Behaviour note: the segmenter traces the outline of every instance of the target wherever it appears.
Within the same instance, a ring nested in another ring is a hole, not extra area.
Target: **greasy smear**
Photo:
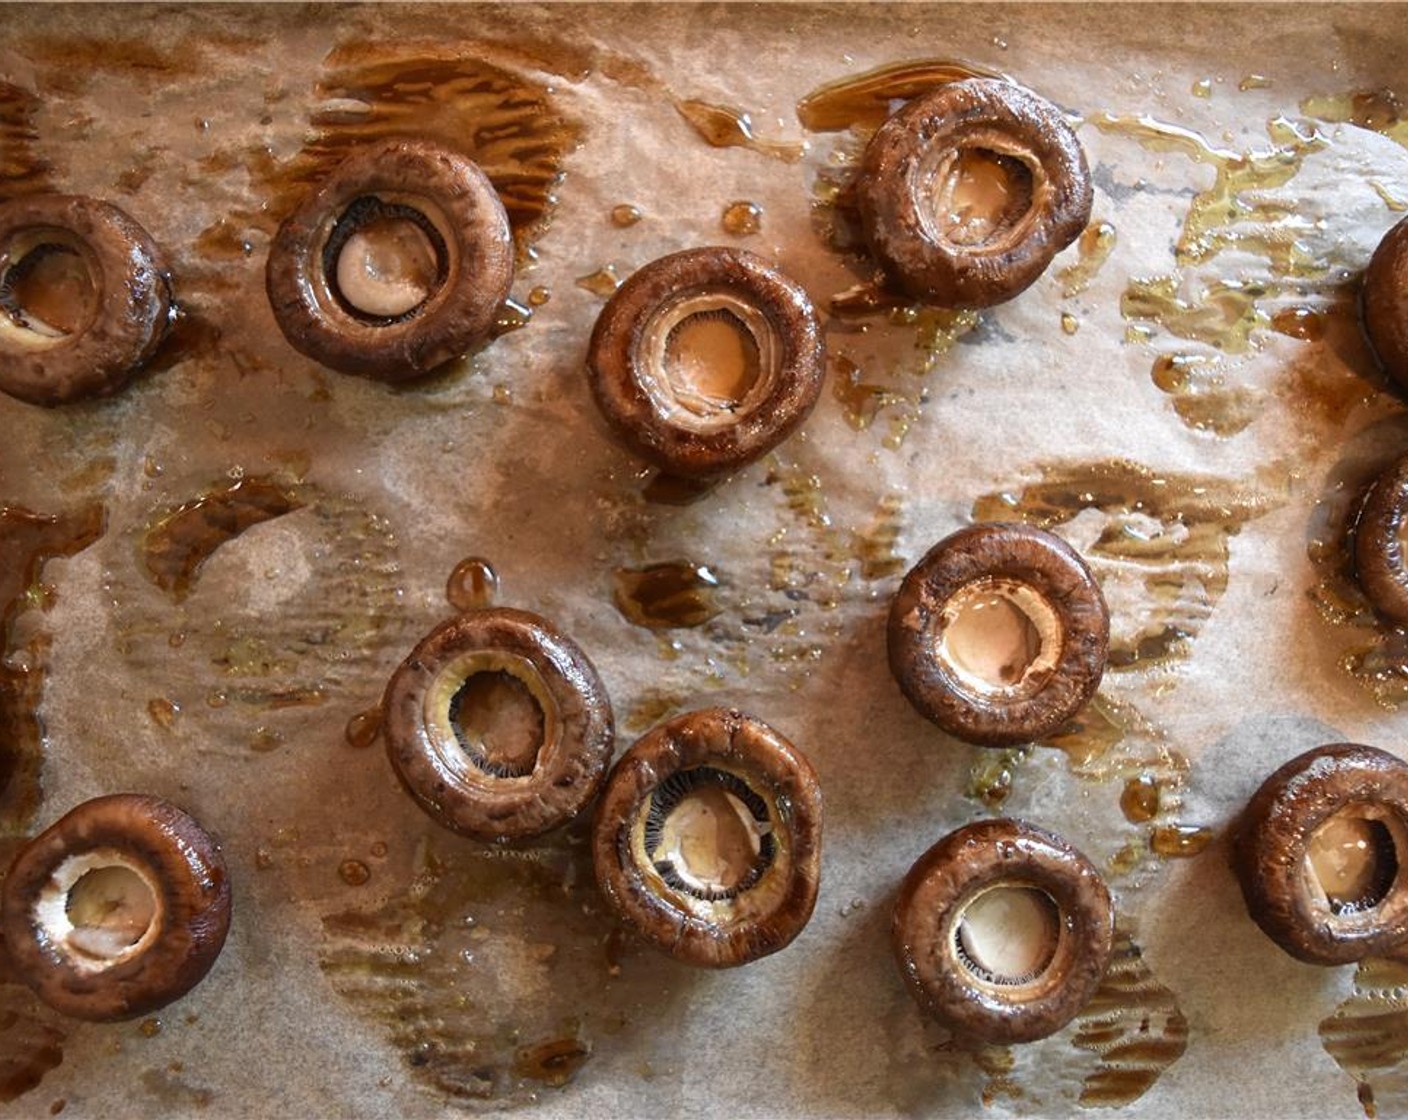
[[[1299,110],[1308,116],[1331,123],[1350,123],[1385,135],[1408,149],[1408,112],[1396,92],[1386,87],[1375,90],[1365,90],[1336,94],[1310,96],[1301,101]]]
[[[1141,951],[1126,930],[1118,926],[1110,966],[1091,1001],[1074,1020],[1072,1045],[1098,1055],[1099,1067],[1085,1078],[1078,1103],[1085,1107],[1121,1108],[1140,1098],[1187,1049],[1188,1023],[1173,992],[1157,980],[1143,960]]]
[[[891,114],[894,102],[908,100],[953,82],[975,77],[1004,78],[1000,73],[971,63],[945,59],[917,59],[893,63],[856,75],[832,81],[811,91],[800,100],[796,108],[797,116],[804,128],[814,132],[836,132],[852,129],[872,130],[879,127]]]
[[[1175,411],[1188,427],[1226,437],[1237,434],[1249,426],[1261,410],[1261,395],[1246,387],[1230,385],[1225,362],[1220,359],[1198,354],[1173,352],[1158,355],[1154,361],[1151,374],[1154,384],[1171,397]]]
[[[0,196],[13,197],[54,189],[50,165],[39,153],[39,135],[33,121],[41,103],[36,96],[24,88],[5,82],[0,82]]]
[[[859,561],[859,575],[862,580],[883,580],[902,574],[908,566],[905,557],[899,554],[896,547],[903,529],[903,499],[899,494],[891,493],[881,497],[876,515],[865,528],[853,535],[854,552]]]
[[[1252,331],[1268,326],[1270,320],[1258,303],[1269,294],[1265,285],[1230,280],[1214,280],[1187,297],[1181,293],[1179,278],[1171,276],[1131,280],[1121,299],[1121,312],[1127,320],[1156,324],[1176,338],[1205,344],[1227,354],[1243,354],[1251,347]]]
[[[975,521],[1018,519],[1045,529],[1067,526],[1111,601],[1112,629],[1109,663],[1115,670],[1181,658],[1227,588],[1229,541],[1249,521],[1284,502],[1287,482],[1269,467],[1254,480],[1238,481],[1157,471],[1122,459],[1045,468],[1042,481],[1021,488],[984,495],[973,504]],[[1121,612],[1119,596],[1127,596],[1128,612]]]
[[[17,619],[26,608],[49,603],[53,593],[41,584],[44,565],[49,559],[75,555],[102,536],[106,525],[106,510],[96,503],[51,517],[0,504],[0,838],[25,835],[31,823],[40,799],[40,774],[43,752],[43,730],[38,711],[43,690],[49,638],[38,634],[24,642],[17,637]]]
[[[718,600],[719,579],[708,566],[688,561],[674,561],[653,564],[638,568],[618,568],[613,575],[613,599],[621,614],[635,625],[652,629],[664,629],[697,627],[717,616],[723,608]]]
[[[1377,1108],[1386,1116],[1396,1116],[1408,1111],[1408,963],[1371,957],[1357,964],[1354,979],[1354,992],[1318,1025],[1321,1042],[1329,1056],[1359,1084],[1359,1097],[1369,1118],[1375,1117]]]
[[[741,147],[791,164],[800,160],[804,150],[800,143],[763,139],[756,134],[750,114],[737,107],[714,104],[700,100],[681,100],[676,102],[677,111],[709,145],[717,148]]]
[[[1060,270],[1057,275],[1062,284],[1062,294],[1068,298],[1079,294],[1086,289],[1112,253],[1117,240],[1116,228],[1105,219],[1092,222],[1081,234],[1077,241],[1078,261]]]
[[[143,546],[143,562],[151,580],[180,603],[190,593],[202,566],[217,549],[253,526],[299,509],[304,504],[291,490],[269,478],[244,478],[209,492],[156,518],[147,530]]]

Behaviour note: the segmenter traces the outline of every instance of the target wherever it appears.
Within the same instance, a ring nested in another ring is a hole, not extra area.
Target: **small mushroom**
[[[1383,368],[1403,390],[1408,390],[1408,218],[1404,218],[1386,233],[1373,255],[1363,280],[1361,295],[1361,313],[1366,335]]]
[[[758,256],[740,249],[713,247],[683,251],[652,262],[626,280],[603,309],[592,334],[587,361],[590,383],[599,408],[622,444],[672,476],[689,479],[712,479],[747,466],[779,444],[803,422],[817,401],[824,378],[823,339],[814,309],[804,289]]]
[[[918,859],[901,886],[892,924],[892,946],[903,978],[919,1005],[961,1039],[994,1044],[1024,1043],[1047,1037],[1068,1023],[1090,1001],[1105,974],[1113,941],[1113,913],[1109,893],[1100,875],[1088,859],[1056,835],[1021,821],[1002,819],[976,822],[947,835]]]
[[[163,257],[147,232],[129,215],[109,203],[83,196],[37,195],[0,202],[0,391],[32,404],[51,406],[116,392],[153,356],[170,327],[171,282]]]
[[[484,841],[520,840],[536,836],[567,822],[589,803],[604,779],[614,746],[614,724],[606,689],[583,651],[548,621],[524,610],[496,608],[469,611],[439,626],[421,641],[392,676],[385,693],[383,728],[390,762],[408,792],[429,815],[450,830]]]
[[[950,308],[983,308],[1011,299],[1034,283],[1057,253],[1077,237],[1089,221],[1093,192],[1084,152],[1061,111],[1033,93],[1007,80],[975,78],[952,83],[909,102],[880,127],[864,152],[856,190],[863,228],[875,259],[896,286],[913,298]]]
[[[1109,615],[1097,582],[1080,556],[1056,535],[1022,524],[988,523],[959,530],[933,547],[905,577],[893,601],[887,626],[890,670],[911,704],[926,718],[959,739],[982,746],[1008,746],[1042,738],[1060,728],[1094,696],[1102,677],[1108,650]]]
[[[354,152],[282,224],[271,246],[266,271],[267,293],[278,325],[293,348],[330,368],[392,382],[420,377],[487,340],[513,280],[513,242],[506,212],[490,181],[473,161],[426,140],[399,139],[382,142]]]
[[[1379,612],[1399,626],[1408,626],[1408,456],[1404,456],[1387,469],[1374,483],[1360,512],[1354,531],[1354,554],[1357,577],[1362,589]]]
[[[222,950],[231,919],[231,889],[220,847],[190,816],[165,800],[135,793],[101,797],[80,805],[22,848],[14,861],[0,897],[0,932],[19,976],[52,1008],[76,1018],[99,1021],[120,1020],[149,1013],[181,997],[204,977]]]
[[[1242,813],[1233,843],[1233,863],[1250,916],[1287,954],[1310,964],[1337,965],[1388,953],[1408,941],[1408,764],[1383,750],[1354,744],[1332,744],[1309,751],[1284,764],[1262,784]]]
[[[803,754],[768,725],[736,710],[710,709],[686,713],[655,727],[632,746],[613,768],[597,811],[593,847],[595,873],[602,895],[621,920],[647,941],[681,961],[709,968],[742,965],[784,948],[803,930],[813,912],[819,883],[822,800],[816,776]]]

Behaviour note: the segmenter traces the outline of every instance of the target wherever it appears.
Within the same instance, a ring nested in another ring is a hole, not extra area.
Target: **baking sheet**
[[[158,366],[112,400],[45,411],[0,398],[0,500],[61,518],[76,543],[101,506],[102,537],[48,563],[15,623],[6,661],[43,722],[42,793],[7,804],[6,837],[34,832],[83,799],[124,788],[170,796],[221,836],[236,885],[236,922],[225,953],[200,988],[151,1020],[103,1027],[61,1021],[10,981],[0,986],[8,1076],[42,1080],[2,1108],[11,1115],[339,1114],[424,1116],[531,1104],[540,1115],[972,1115],[1065,1115],[1118,1104],[1131,1116],[1396,1114],[1408,1110],[1408,1018],[1396,965],[1317,970],[1284,958],[1247,920],[1227,864],[1223,829],[1264,775],[1302,749],[1344,738],[1402,751],[1392,637],[1375,629],[1335,571],[1334,527],[1359,482],[1403,449],[1408,425],[1356,332],[1353,278],[1408,199],[1408,154],[1393,102],[1364,96],[1400,81],[1404,28],[1393,7],[1204,6],[6,8],[1,56],[4,191],[56,189],[111,198],[141,220],[170,255],[184,319]],[[352,746],[345,733],[416,639],[448,614],[447,575],[467,555],[488,557],[502,580],[498,601],[548,614],[585,647],[607,681],[624,745],[669,712],[733,703],[776,725],[814,760],[828,801],[824,880],[816,917],[788,951],[730,974],[696,974],[620,939],[594,899],[580,835],[500,854],[438,831],[400,791],[379,747]],[[824,83],[914,59],[960,59],[1012,75],[1078,117],[1108,246],[1074,247],[1021,299],[975,317],[827,311],[866,271],[849,244],[843,187],[864,131],[804,129],[795,106]],[[262,296],[264,250],[289,202],[345,144],[404,127],[459,135],[509,198],[523,259],[513,296],[532,319],[431,383],[397,390],[319,369],[283,344]],[[736,243],[779,262],[827,312],[829,388],[801,434],[697,503],[677,508],[644,500],[647,471],[608,442],[582,378],[583,348],[610,281],[677,247]],[[901,572],[958,524],[997,513],[1044,520],[1089,554],[1112,606],[1119,657],[1090,716],[1053,747],[986,753],[949,741],[907,707],[884,668],[883,616]],[[1055,828],[1108,869],[1121,916],[1120,954],[1096,1006],[1053,1039],[969,1053],[920,1020],[888,958],[889,906],[904,869],[942,833],[997,810]],[[237,481],[278,488],[291,508],[219,545],[183,596],[151,568],[152,529],[191,502],[224,500]],[[611,600],[616,570],[679,559],[718,573],[717,615],[700,627],[657,632],[631,624]],[[1142,775],[1161,785],[1155,821],[1126,820],[1120,793]],[[761,210],[758,233],[730,234],[722,217],[739,200]],[[711,146],[689,115],[723,128]]]

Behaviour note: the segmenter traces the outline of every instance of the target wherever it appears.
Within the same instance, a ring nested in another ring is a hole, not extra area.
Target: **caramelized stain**
[[[479,557],[468,557],[456,565],[447,580],[446,597],[451,606],[461,611],[485,609],[492,606],[499,590],[499,576],[489,561]]]
[[[980,1099],[985,1108],[991,1108],[999,1099],[1021,1100],[1026,1094],[1013,1076],[1016,1064],[1015,1054],[1010,1046],[981,1045],[973,1049],[971,1056],[974,1064],[987,1078],[982,1090]]]
[[[1090,223],[1077,240],[1078,259],[1075,263],[1060,270],[1056,276],[1062,285],[1062,294],[1069,299],[1085,291],[1113,252],[1117,241],[1116,228],[1107,219]]]
[[[710,146],[717,148],[740,147],[788,163],[797,163],[801,158],[805,149],[801,143],[763,139],[756,134],[750,114],[740,108],[691,99],[676,101],[675,106],[679,113]]]
[[[202,566],[217,549],[253,526],[284,515],[302,507],[303,503],[291,490],[268,478],[244,478],[209,492],[157,518],[147,529],[142,548],[144,566],[151,580],[177,602],[184,600],[193,588]]]
[[[1246,523],[1283,503],[1287,484],[1274,467],[1261,470],[1254,481],[1238,482],[1214,477],[1161,472],[1124,460],[1044,467],[1042,481],[1016,490],[982,495],[972,507],[975,521],[1019,520],[1050,530],[1097,513],[1098,536],[1082,550],[1109,597],[1114,586],[1132,584],[1142,600],[1139,629],[1111,635],[1109,665],[1117,670],[1181,659],[1227,588],[1230,541]]]
[[[613,575],[613,601],[622,615],[635,625],[651,629],[691,628],[700,626],[717,616],[723,608],[718,600],[719,580],[709,567],[689,561],[674,561],[653,564],[640,568],[618,568]]]
[[[45,564],[51,559],[76,555],[102,536],[106,528],[106,510],[96,503],[52,516],[0,504],[0,838],[25,835],[39,804],[44,732],[39,714],[50,638],[38,634],[21,644],[16,632],[19,615],[33,605],[42,604],[50,597],[41,582]]]
[[[1369,957],[1356,965],[1353,993],[1319,1024],[1320,1044],[1341,1069],[1356,1080],[1359,1101],[1371,1119],[1381,1108],[1385,1115],[1400,1115],[1408,1106],[1408,964],[1398,961]]]
[[[39,153],[39,133],[33,121],[41,103],[31,91],[7,82],[0,82],[0,190],[7,198],[53,190],[52,166]]]
[[[1189,1026],[1173,992],[1154,977],[1128,931],[1118,923],[1110,965],[1095,995],[1073,1022],[1072,1046],[1096,1054],[1100,1064],[1084,1080],[1078,1103],[1084,1107],[1118,1108],[1130,1104],[1145,1094],[1165,1071],[1181,1057],[1187,1048]]]
[[[972,63],[948,59],[916,59],[896,62],[852,76],[836,80],[812,90],[797,103],[796,114],[803,127],[812,132],[837,132],[853,129],[875,130],[891,115],[893,102],[909,100],[951,83],[974,77],[1003,78],[1001,73]]]
[[[1225,437],[1241,433],[1256,419],[1261,407],[1259,394],[1248,388],[1228,385],[1227,366],[1223,361],[1199,354],[1173,352],[1158,355],[1153,364],[1151,376],[1155,385],[1171,397],[1175,412],[1188,427]]]

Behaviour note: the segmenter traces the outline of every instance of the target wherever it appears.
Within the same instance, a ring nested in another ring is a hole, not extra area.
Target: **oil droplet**
[[[446,598],[452,606],[461,611],[479,610],[492,606],[499,588],[499,579],[495,570],[487,560],[477,557],[468,557],[460,562],[451,573],[446,586]]]
[[[986,808],[996,811],[1004,804],[1011,792],[1015,774],[1030,754],[1030,747],[993,751],[984,751],[970,772],[966,794],[969,798],[980,801]]]
[[[678,561],[652,564],[642,568],[618,568],[614,575],[614,602],[622,614],[635,625],[651,629],[665,629],[697,627],[717,616],[722,609],[717,600],[718,578],[708,567],[688,561]]]
[[[49,1115],[56,1116],[63,1112],[67,1104],[66,1099],[60,1098],[52,1102],[49,1108]]]
[[[1120,797],[1120,805],[1125,818],[1132,823],[1147,823],[1157,816],[1160,805],[1160,789],[1158,783],[1151,775],[1141,774],[1127,780]]]
[[[1061,328],[1064,333],[1069,336],[1076,334],[1080,327],[1080,323],[1076,316],[1067,312],[1063,312],[1060,318]]]
[[[755,203],[745,200],[731,202],[723,211],[721,223],[724,230],[733,236],[745,236],[760,233],[762,226],[762,208]]]
[[[282,732],[262,726],[254,731],[250,741],[250,748],[257,753],[268,753],[279,748],[285,740]]]
[[[1104,219],[1088,225],[1077,241],[1078,262],[1059,270],[1058,279],[1063,283],[1063,293],[1068,299],[1086,290],[1093,279],[1109,258],[1117,242],[1117,233],[1115,227]]]
[[[1238,89],[1243,92],[1259,89],[1270,88],[1273,84],[1270,78],[1260,74],[1248,74],[1239,81]]]
[[[803,127],[814,132],[837,132],[852,128],[877,129],[892,114],[894,102],[908,100],[953,82],[975,77],[1003,78],[999,72],[967,62],[941,59],[920,59],[897,62],[826,84],[810,92],[799,101],[795,112]]]
[[[1209,78],[1205,77],[1194,82],[1191,88],[1192,95],[1199,98],[1206,99],[1211,97],[1213,88],[1213,81]]]
[[[531,321],[533,312],[531,307],[508,296],[497,311],[491,337],[496,339],[504,335],[526,327]]]
[[[610,215],[612,224],[618,228],[628,228],[635,225],[641,221],[643,217],[642,211],[634,205],[628,204],[620,204],[612,208]]]
[[[491,398],[494,404],[502,407],[506,407],[511,405],[513,401],[512,391],[510,387],[503,384],[499,384],[494,386],[491,392]]]
[[[268,870],[274,866],[274,860],[273,853],[268,849],[264,847],[258,847],[255,853],[255,865],[257,870]]]
[[[339,877],[349,886],[363,886],[371,879],[371,872],[365,863],[357,860],[346,860],[341,863],[338,870]]]
[[[156,724],[164,729],[170,729],[180,712],[179,705],[167,698],[152,698],[147,705],[147,711],[150,717]]]
[[[161,1032],[163,1025],[159,1018],[151,1017],[143,1020],[139,1026],[139,1031],[144,1037],[151,1038],[156,1036]]]
[[[1271,317],[1270,324],[1272,329],[1286,336],[1305,341],[1317,341],[1323,337],[1325,328],[1324,314],[1305,307],[1288,307],[1274,313]]]
[[[1165,858],[1191,858],[1201,853],[1209,844],[1213,836],[1213,830],[1206,827],[1174,824],[1155,827],[1150,834],[1150,847],[1153,852]]]
[[[375,707],[358,713],[350,718],[345,729],[345,738],[349,745],[358,749],[365,749],[374,743],[380,731],[382,716],[381,707]]]
[[[541,307],[547,304],[552,296],[549,287],[539,285],[531,289],[528,294],[528,302],[530,306],[536,308]]]
[[[388,845],[382,841],[377,841],[372,844],[369,850],[372,857],[379,859],[385,858],[388,852]]]
[[[680,114],[711,147],[742,147],[788,163],[795,163],[801,159],[805,148],[799,143],[760,139],[755,133],[750,115],[740,108],[714,104],[698,100],[676,102],[676,109]]]
[[[560,1087],[567,1084],[591,1055],[591,1044],[571,1036],[519,1049],[511,1069],[516,1076],[540,1082],[553,1087]]]
[[[603,298],[608,298],[619,288],[621,281],[616,271],[614,264],[607,264],[595,272],[578,278],[575,282],[577,286]]]

